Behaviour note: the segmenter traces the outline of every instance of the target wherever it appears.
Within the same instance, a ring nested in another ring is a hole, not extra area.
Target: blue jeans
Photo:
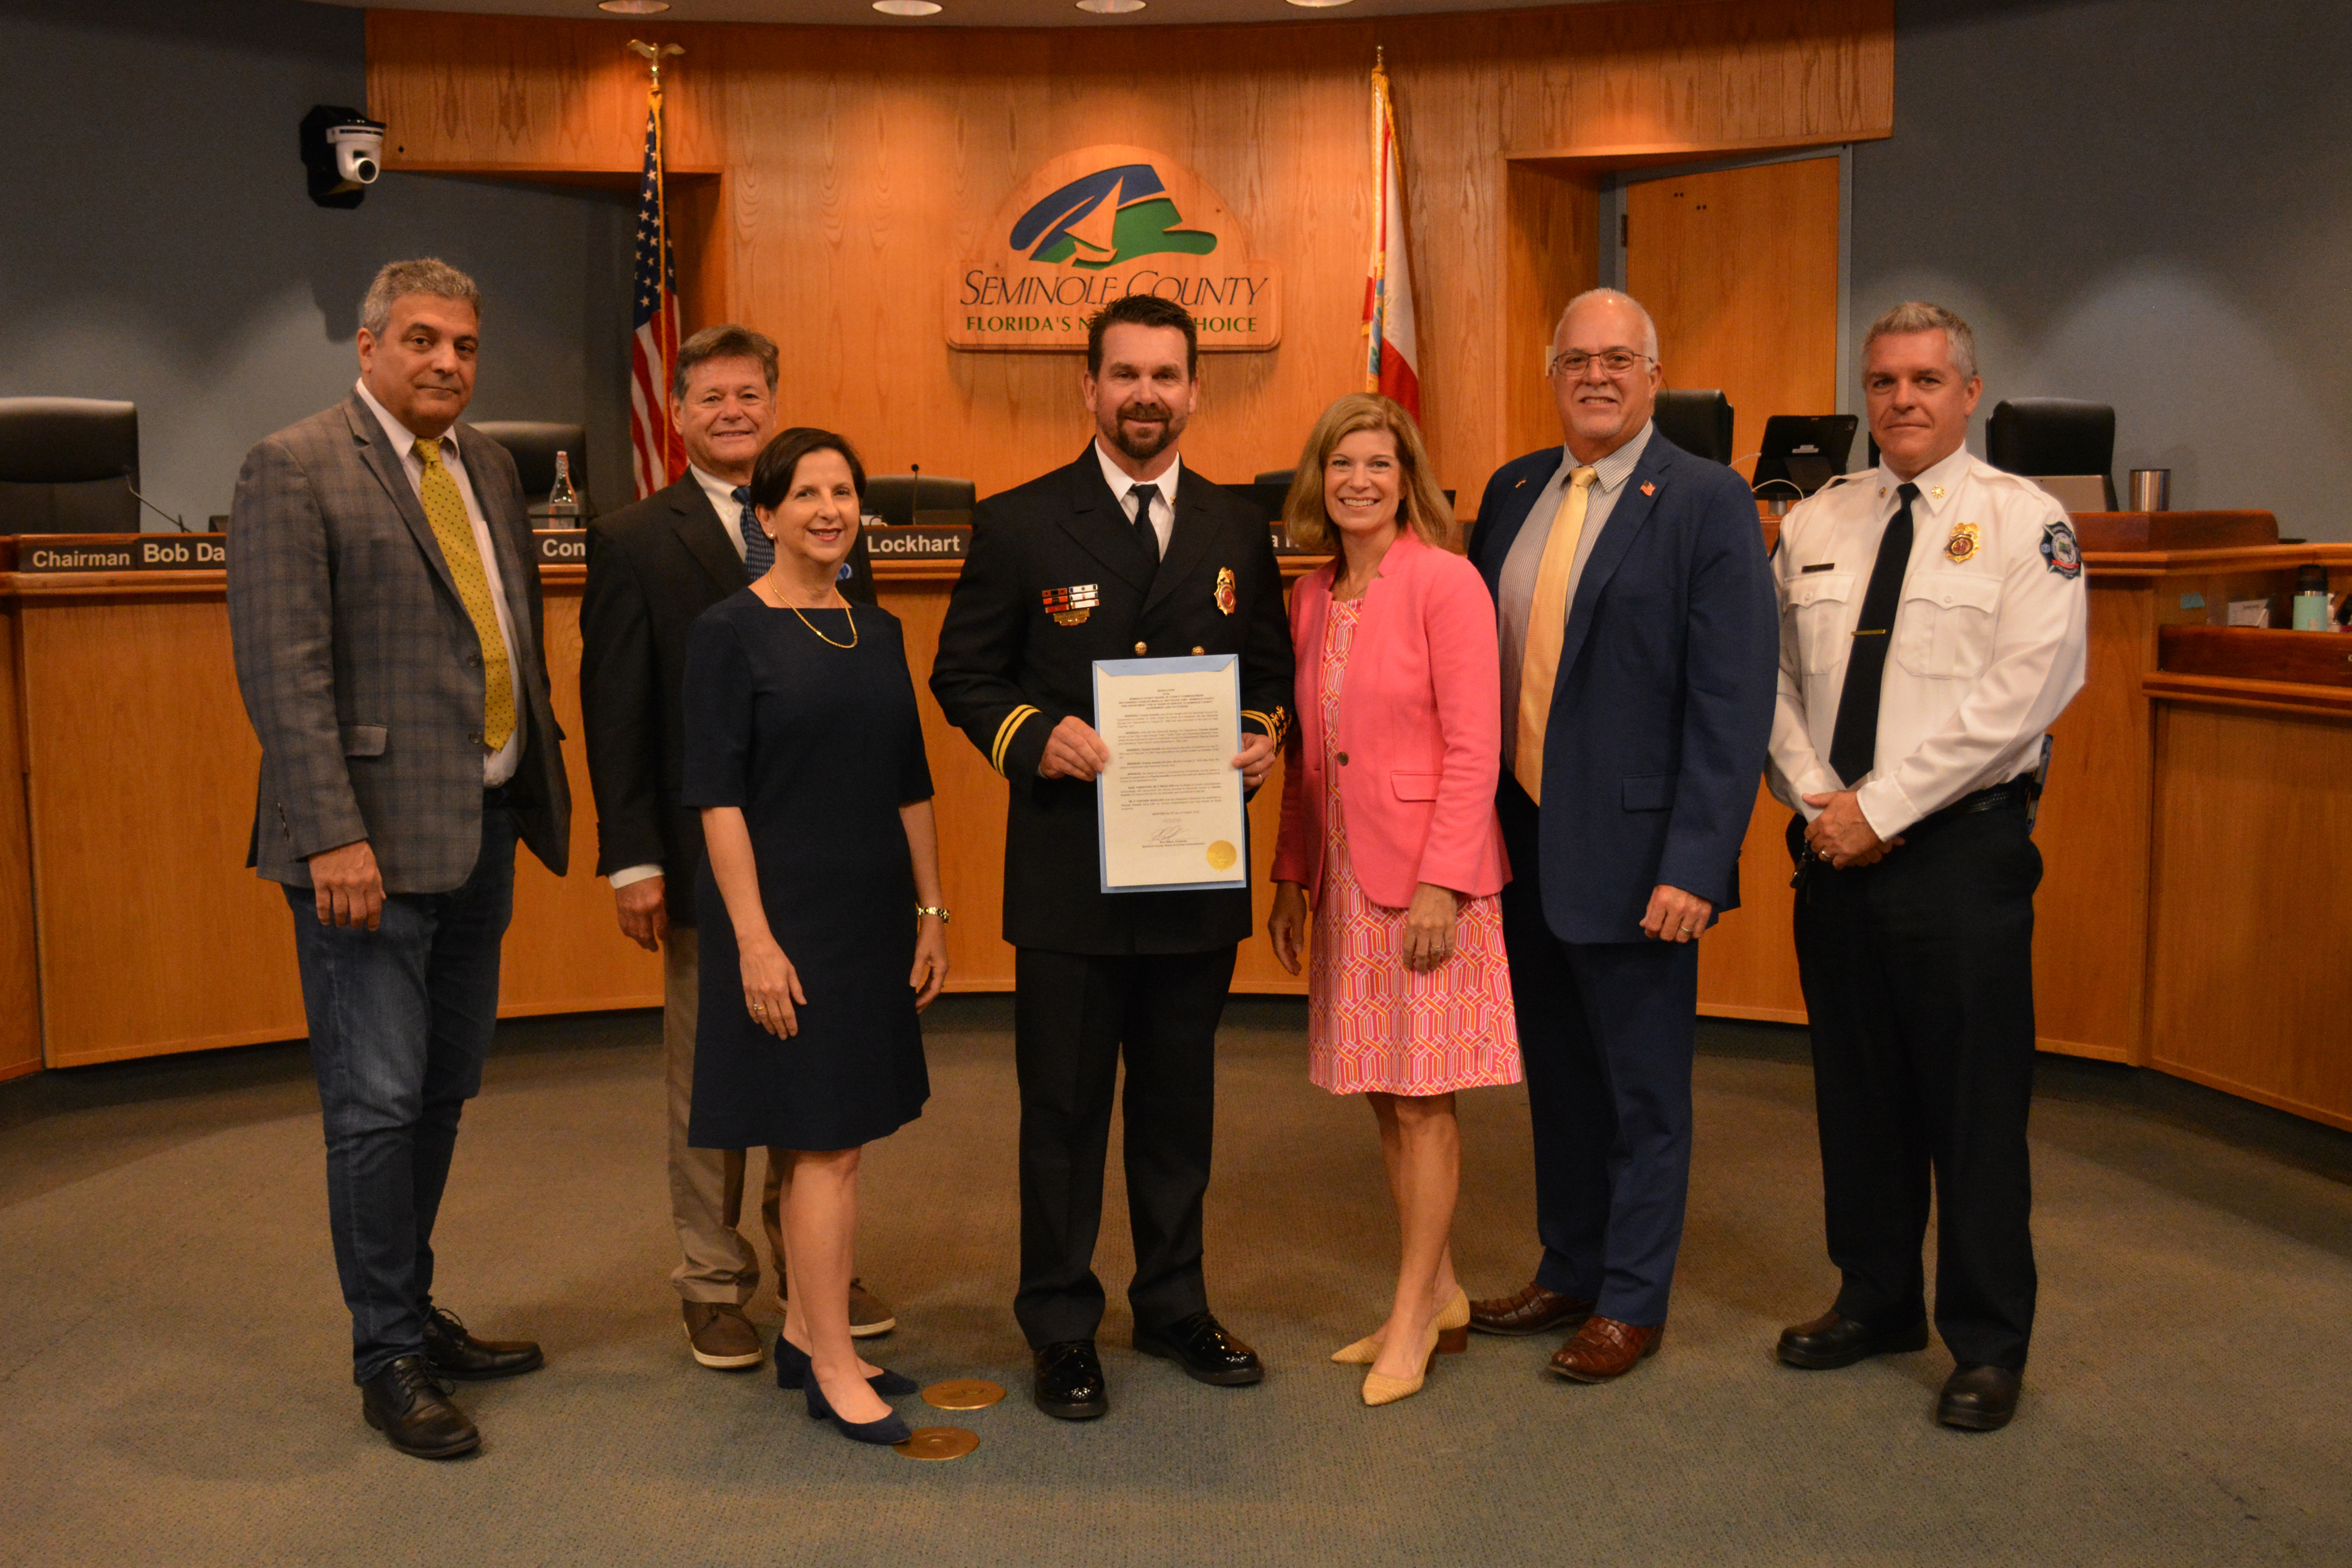
[[[431,1238],[465,1101],[476,1095],[496,1022],[501,941],[511,914],[516,829],[505,808],[486,804],[480,855],[467,883],[450,893],[387,896],[378,931],[322,924],[310,889],[288,886],[312,1058],[322,1108],[331,1239],[342,1292],[352,1319],[355,1382],[372,1377],[404,1354],[420,1353],[435,1267]]]

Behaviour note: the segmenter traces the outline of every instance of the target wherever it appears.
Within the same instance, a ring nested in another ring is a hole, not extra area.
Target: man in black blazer
[[[1125,1163],[1137,1269],[1129,1291],[1138,1349],[1175,1360],[1200,1381],[1232,1386],[1261,1380],[1259,1359],[1208,1310],[1202,1265],[1202,1212],[1212,1152],[1214,1038],[1237,953],[1253,923],[1247,889],[1107,894],[1100,889],[1096,777],[1110,752],[1091,724],[1095,659],[1238,654],[1245,743],[1234,762],[1254,789],[1270,771],[1288,717],[1293,664],[1280,577],[1265,525],[1221,488],[1181,466],[1175,447],[1197,399],[1197,338],[1192,318],[1171,301],[1130,295],[1093,321],[1083,390],[1099,434],[1076,462],[983,502],[941,632],[930,685],[944,711],[1009,781],[1003,931],[1016,948],[1016,1057],[1021,1092],[1022,1279],[1014,1310],[1036,1358],[1035,1401],[1050,1415],[1076,1420],[1103,1414],[1107,1389],[1094,1342],[1106,1295],[1093,1269],[1114,1084],[1125,1049]]]
[[[678,349],[670,414],[688,455],[689,470],[675,483],[594,524],[582,613],[582,692],[591,782],[598,814],[599,872],[611,879],[622,931],[646,948],[664,952],[671,1208],[684,1258],[671,1277],[683,1300],[684,1329],[697,1362],[719,1370],[745,1370],[762,1362],[760,1341],[744,1313],[761,1274],[754,1251],[739,1232],[745,1152],[693,1149],[687,1143],[697,1016],[698,949],[692,887],[704,849],[698,815],[679,804],[684,747],[681,700],[687,635],[703,610],[742,589],[774,559],[745,493],[759,453],[774,433],[778,352],[768,337],[730,323],[698,331]],[[781,1295],[784,1287],[776,1166],[768,1169],[761,1210]],[[875,1335],[894,1326],[888,1307],[861,1290],[853,1290],[853,1332]],[[863,536],[853,549],[845,593],[870,604],[875,595]]]
[[[1620,1376],[1658,1348],[1688,1191],[1698,934],[1737,902],[1737,859],[1754,806],[1774,709],[1778,670],[1778,608],[1753,500],[1737,473],[1676,449],[1650,422],[1661,375],[1655,325],[1635,300],[1604,289],[1573,300],[1556,331],[1551,374],[1565,443],[1512,461],[1492,478],[1482,501],[1469,552],[1496,596],[1502,636],[1505,752],[1497,803],[1514,877],[1502,903],[1534,1133],[1540,1259],[1534,1281],[1514,1295],[1473,1303],[1473,1326],[1505,1334],[1577,1325],[1551,1370],[1582,1383]]]

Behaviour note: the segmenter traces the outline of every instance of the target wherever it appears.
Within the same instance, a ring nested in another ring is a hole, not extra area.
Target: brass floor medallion
[[[973,1452],[980,1444],[977,1435],[967,1429],[945,1426],[927,1426],[915,1429],[908,1439],[893,1446],[898,1453],[905,1457],[920,1460],[949,1460],[961,1458]]]
[[[937,1383],[922,1390],[923,1402],[936,1408],[960,1411],[987,1408],[1006,1397],[1005,1388],[993,1382],[978,1379],[954,1379]]]

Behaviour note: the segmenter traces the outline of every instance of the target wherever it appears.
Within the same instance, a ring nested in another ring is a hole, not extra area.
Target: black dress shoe
[[[1091,1419],[1107,1413],[1107,1384],[1094,1342],[1090,1339],[1054,1342],[1034,1352],[1034,1402],[1046,1414],[1066,1420]]]
[[[481,1442],[477,1427],[448,1398],[446,1390],[433,1377],[423,1356],[412,1353],[396,1359],[390,1366],[362,1383],[363,1417],[369,1426],[383,1432],[392,1446],[404,1454],[431,1459],[449,1458],[476,1450]]]
[[[1783,1330],[1779,1339],[1777,1357],[1784,1364],[1811,1371],[1843,1368],[1875,1355],[1921,1351],[1928,1345],[1928,1328],[1924,1317],[1905,1328],[1891,1330],[1872,1327],[1832,1310],[1812,1321]]]
[[[2021,1382],[2021,1373],[2004,1367],[1982,1364],[1958,1366],[1943,1386],[1937,1413],[1939,1423],[1959,1429],[1984,1431],[1997,1430],[2008,1425],[2015,1412]]]
[[[473,1381],[497,1379],[528,1373],[544,1365],[541,1347],[534,1342],[486,1341],[472,1336],[455,1314],[437,1306],[426,1316],[423,1336],[426,1359],[433,1373],[443,1378]]]
[[[1264,1367],[1254,1349],[1224,1330],[1211,1311],[1203,1310],[1156,1330],[1137,1329],[1134,1342],[1138,1351],[1178,1362],[1192,1377],[1203,1383],[1225,1386],[1254,1384],[1263,1380]]]

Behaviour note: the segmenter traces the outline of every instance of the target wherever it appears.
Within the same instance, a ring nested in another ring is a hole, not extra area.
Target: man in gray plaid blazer
[[[570,801],[542,655],[541,595],[526,508],[511,458],[458,419],[474,388],[479,292],[465,274],[432,259],[386,265],[367,292],[356,343],[362,374],[350,399],[265,438],[247,454],[233,500],[226,594],[239,686],[263,752],[249,864],[284,888],[290,907],[327,1144],[331,1227],[366,1419],[404,1453],[437,1459],[475,1449],[479,1435],[437,1379],[506,1377],[542,1364],[535,1343],[478,1340],[433,1299],[432,1233],[465,1100],[477,1093],[497,1014],[500,943],[510,916],[517,838],[559,876],[568,864]]]

